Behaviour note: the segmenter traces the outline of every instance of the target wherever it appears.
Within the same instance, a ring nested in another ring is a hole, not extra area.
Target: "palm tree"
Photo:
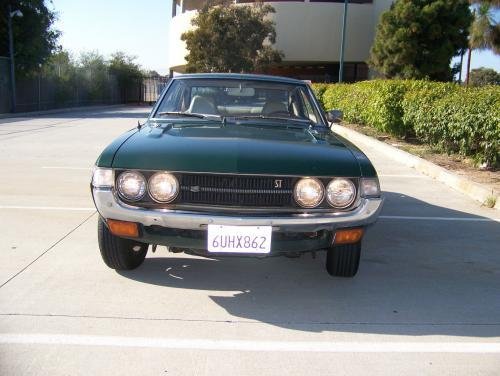
[[[480,50],[489,49],[493,50],[496,54],[500,54],[500,25],[494,21],[492,13],[493,8],[500,7],[500,0],[471,0],[471,3],[478,3],[477,9],[474,10],[474,20],[470,29],[468,58],[467,65],[467,71],[466,84],[469,84],[470,69],[472,52],[473,49]]]
[[[495,7],[500,7],[500,0],[471,0],[470,2],[473,4],[486,4]]]

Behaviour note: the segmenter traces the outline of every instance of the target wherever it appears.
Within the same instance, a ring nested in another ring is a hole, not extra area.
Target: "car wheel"
[[[147,253],[149,244],[139,242],[132,240],[121,238],[113,235],[104,222],[100,217],[98,224],[98,242],[102,258],[108,267],[118,270],[128,270],[135,269],[143,263]]]
[[[326,267],[328,273],[333,276],[344,277],[354,277],[358,271],[361,251],[361,242],[358,243],[337,245],[333,246],[327,250]]]

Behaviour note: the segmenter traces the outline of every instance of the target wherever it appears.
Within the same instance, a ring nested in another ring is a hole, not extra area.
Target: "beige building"
[[[342,24],[344,0],[306,0],[304,1],[269,1],[276,11],[272,16],[276,24],[277,39],[275,47],[283,52],[285,56],[280,66],[273,69],[271,73],[315,81],[338,81]],[[344,81],[357,81],[369,78],[369,70],[366,64],[374,37],[376,25],[382,12],[390,7],[392,0],[349,0],[346,40],[344,75]],[[182,73],[186,64],[184,58],[187,54],[184,43],[180,39],[181,34],[191,27],[190,21],[204,2],[199,0],[174,0],[169,35],[169,66],[172,72]],[[237,3],[250,3],[245,0]]]

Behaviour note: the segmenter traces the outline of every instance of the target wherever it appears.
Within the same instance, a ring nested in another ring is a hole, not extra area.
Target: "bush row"
[[[458,153],[475,158],[477,162],[498,167],[500,162],[500,86],[475,87],[469,88],[451,83],[440,83],[424,81],[392,80],[374,80],[350,84],[313,84],[314,91],[325,109],[341,109],[344,113],[344,121],[371,126],[380,131],[401,137],[416,136],[419,140],[448,153]]]

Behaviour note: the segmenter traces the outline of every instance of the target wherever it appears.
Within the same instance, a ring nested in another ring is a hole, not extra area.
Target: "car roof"
[[[251,80],[266,81],[284,83],[305,85],[306,83],[300,80],[286,77],[266,75],[254,74],[225,73],[197,73],[195,74],[185,74],[179,75],[174,77],[174,79],[188,79],[192,78],[211,79],[232,79]]]

